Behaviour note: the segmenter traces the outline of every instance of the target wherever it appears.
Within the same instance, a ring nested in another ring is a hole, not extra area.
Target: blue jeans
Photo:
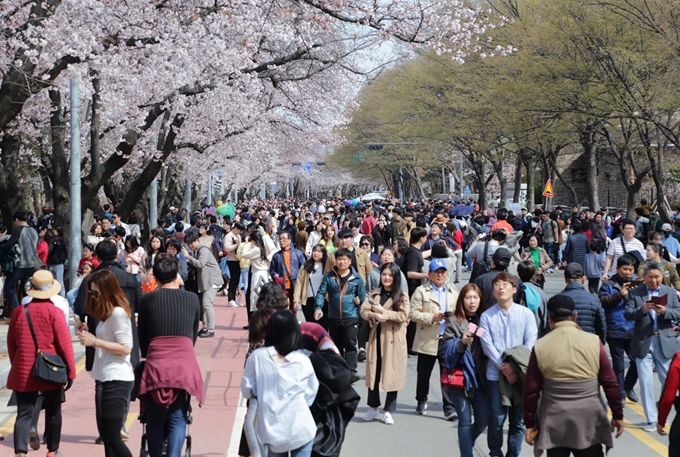
[[[503,457],[502,447],[503,443],[503,427],[506,417],[509,417],[508,450],[504,457],[518,457],[521,452],[521,448],[524,437],[523,408],[519,405],[510,407],[502,406],[501,401],[501,395],[499,389],[499,381],[488,381],[487,382],[487,394],[491,412],[489,422],[487,438],[491,457]]]
[[[17,283],[22,288],[28,279],[30,279],[35,271],[35,267],[31,267],[27,268],[16,268],[5,278],[4,294],[11,306],[12,311],[20,305],[16,290]]]
[[[49,265],[48,270],[52,273],[56,280],[60,283],[62,287],[59,293],[59,296],[66,297],[66,294],[64,282],[64,264],[60,264],[58,265]]]
[[[186,419],[188,405],[188,401],[185,393],[181,392],[175,401],[167,408],[154,402],[147,397],[145,401],[145,414],[147,421],[147,434],[150,457],[161,457],[162,455],[164,436],[164,426],[166,414],[168,415],[169,426],[167,450],[167,457],[180,457],[185,439],[186,435],[186,428],[187,424]]]
[[[546,252],[554,263],[556,263],[556,260],[554,250],[554,242],[543,242],[543,247]]]
[[[486,428],[489,422],[489,407],[486,392],[482,389],[476,389],[472,399],[465,396],[460,392],[456,390],[451,396],[455,409],[458,415],[458,438],[460,453],[460,457],[472,457],[474,444],[477,438]],[[475,423],[472,425],[472,414],[474,410]]]
[[[74,311],[74,304],[78,294],[79,290],[79,288],[78,287],[70,290],[67,294],[67,298],[72,312]]]
[[[268,457],[288,457],[289,453],[291,457],[310,457],[311,455],[314,443],[314,438],[311,441],[304,445],[299,448],[292,450],[288,452],[277,453],[269,450]]]

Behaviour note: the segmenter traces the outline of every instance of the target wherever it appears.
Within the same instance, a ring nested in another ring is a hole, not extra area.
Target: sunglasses
[[[91,296],[95,299],[98,299],[99,297],[99,292],[94,290],[89,290],[88,293]]]
[[[370,247],[370,244],[368,243],[361,243],[360,246],[363,247]]]

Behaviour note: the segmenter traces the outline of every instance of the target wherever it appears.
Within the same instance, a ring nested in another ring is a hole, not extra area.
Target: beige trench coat
[[[401,391],[405,386],[407,366],[407,356],[406,323],[409,311],[409,301],[407,293],[402,293],[401,305],[398,310],[392,310],[392,298],[383,305],[384,315],[390,320],[380,324],[380,335],[376,335],[379,322],[375,320],[376,313],[372,311],[368,300],[372,299],[375,303],[380,303],[381,288],[371,290],[360,309],[360,315],[368,322],[370,329],[367,347],[366,372],[365,378],[367,388],[373,389],[375,382],[377,363],[377,349],[376,338],[380,337],[382,372],[380,379],[379,390],[384,392]]]
[[[436,356],[438,352],[439,338],[439,323],[433,320],[435,315],[441,313],[441,307],[430,283],[418,287],[411,298],[411,307],[409,313],[409,318],[418,324],[416,328],[416,332],[413,345],[413,351],[424,354]],[[458,295],[458,291],[447,287],[447,312],[455,311]]]

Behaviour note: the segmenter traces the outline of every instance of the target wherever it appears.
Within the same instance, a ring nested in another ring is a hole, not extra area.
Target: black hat
[[[352,230],[347,228],[342,228],[338,233],[337,235],[338,239],[353,238],[354,235],[353,234]]]
[[[494,253],[492,257],[492,258],[496,264],[501,263],[505,265],[509,264],[510,261],[512,256],[509,250],[505,249],[507,248],[499,247]]]
[[[571,316],[575,310],[575,304],[572,298],[563,294],[559,294],[552,297],[548,300],[547,307],[547,311],[551,316],[558,317],[564,317]]]
[[[573,262],[568,264],[565,270],[565,278],[579,278],[584,276],[584,271],[582,266],[578,263]]]

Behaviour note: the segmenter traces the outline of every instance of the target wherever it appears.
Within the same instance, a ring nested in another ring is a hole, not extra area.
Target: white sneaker
[[[394,425],[394,420],[391,414],[392,413],[386,412],[385,411],[383,419],[383,423],[387,425]]]
[[[655,423],[647,423],[642,429],[647,432],[653,432],[657,430]]]
[[[239,305],[235,300],[231,300],[230,302],[229,300],[228,306],[233,307],[239,307]]]
[[[368,409],[363,417],[363,421],[369,422],[374,420],[378,414],[376,409],[370,408]]]

